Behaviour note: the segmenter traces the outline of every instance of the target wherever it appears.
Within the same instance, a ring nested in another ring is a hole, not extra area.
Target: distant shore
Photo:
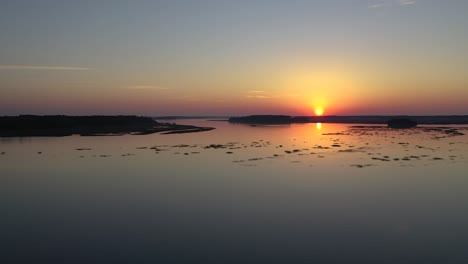
[[[173,123],[164,123],[158,122],[149,117],[131,116],[66,116],[62,115],[48,116],[24,115],[18,116],[4,116],[0,117],[0,137],[22,137],[45,136],[45,137],[78,135],[85,136],[112,136],[128,134],[137,135],[141,135],[157,133],[168,134],[193,133],[212,130],[215,128],[207,127],[200,127],[188,125],[181,125]]]
[[[281,124],[304,123],[333,123],[356,124],[387,124],[388,121],[392,119],[408,119],[413,120],[419,124],[443,125],[464,124],[468,124],[468,115],[440,116],[365,116],[298,116],[276,115],[250,115],[252,116],[233,117],[229,118],[229,122],[233,123],[256,124]]]

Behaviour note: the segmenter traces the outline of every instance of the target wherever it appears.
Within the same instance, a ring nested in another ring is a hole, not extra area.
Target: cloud
[[[266,94],[266,92],[262,90],[251,90],[246,92],[245,97],[249,99],[269,99],[278,98],[278,96],[274,96]]]
[[[406,0],[399,0],[399,4],[403,6],[408,5],[412,5],[416,4],[416,1]]]
[[[168,88],[163,87],[159,86],[149,85],[131,85],[133,86],[129,86],[125,87],[128,89],[139,90],[168,90]]]
[[[273,96],[259,95],[249,95],[247,96],[246,97],[246,98],[251,99],[271,99],[278,98],[277,96]]]
[[[0,70],[59,70],[72,71],[76,71],[91,70],[91,68],[81,67],[77,67],[57,66],[42,66],[22,65],[0,65]]]
[[[376,4],[372,4],[367,7],[374,9],[377,8],[387,7],[390,5],[387,3],[378,3]]]
[[[416,4],[417,1],[415,0],[381,0],[379,1],[372,1],[375,2],[369,5],[368,4],[368,8],[374,9],[381,8],[399,6],[407,6]]]

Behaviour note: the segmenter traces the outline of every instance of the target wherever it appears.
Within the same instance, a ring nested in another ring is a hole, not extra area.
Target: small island
[[[131,134],[132,135],[143,135],[157,133],[168,134],[200,132],[212,130],[215,128],[207,127],[200,127],[170,123],[160,123],[148,117],[132,116],[68,116],[62,115],[48,116],[26,115],[18,116],[4,116],[0,117],[0,137],[7,137],[62,136],[78,135],[83,136],[103,136]]]

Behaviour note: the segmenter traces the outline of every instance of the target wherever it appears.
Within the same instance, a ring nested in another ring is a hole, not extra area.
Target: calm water
[[[186,120],[179,123],[218,127],[214,131],[190,134],[107,137],[84,137],[0,139],[0,208],[2,213],[0,221],[1,263],[48,263],[377,263],[468,263],[468,135],[454,136],[442,129],[388,130],[384,128],[352,128],[348,125],[332,124],[300,124],[288,126],[249,126],[199,120]],[[468,126],[458,131],[468,134]]]

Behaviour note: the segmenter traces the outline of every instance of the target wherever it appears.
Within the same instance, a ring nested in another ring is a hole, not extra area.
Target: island
[[[89,136],[103,136],[131,134],[132,135],[143,135],[157,133],[168,134],[200,132],[212,130],[215,128],[209,127],[200,127],[188,125],[181,125],[173,123],[164,123],[158,122],[149,117],[133,116],[76,116],[54,115],[45,116],[31,115],[22,115],[18,116],[0,116],[0,137],[22,137],[45,136],[68,136],[72,135]]]

